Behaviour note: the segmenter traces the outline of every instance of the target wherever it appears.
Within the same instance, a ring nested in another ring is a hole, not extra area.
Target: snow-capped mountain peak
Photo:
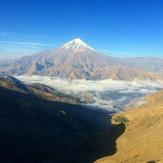
[[[70,41],[64,45],[63,44],[63,48],[70,50],[74,52],[86,51],[84,50],[88,49],[95,51],[94,50],[91,46],[88,45],[83,41],[79,38],[75,38],[77,39],[74,39]]]

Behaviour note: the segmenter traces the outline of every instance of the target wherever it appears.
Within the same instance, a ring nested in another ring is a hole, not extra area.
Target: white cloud
[[[48,49],[54,47],[54,45],[50,44],[41,43],[37,42],[23,42],[7,41],[0,41],[0,59],[7,59],[21,57],[26,55],[30,55],[36,53],[45,49]]]
[[[160,81],[147,81],[149,80],[143,81],[137,80],[131,81],[127,81],[105,80],[95,81],[91,80],[87,81],[88,80],[71,80],[61,79],[53,77],[41,76],[17,76],[17,78],[25,82],[30,83],[40,83],[45,84],[58,90],[68,94],[72,94],[82,99],[92,97],[93,101],[94,102],[90,101],[89,105],[109,110],[114,110],[116,111],[121,110],[129,103],[133,100],[140,98],[149,93],[152,93],[158,91],[158,90],[163,88],[163,83]]]
[[[36,42],[25,42],[27,41],[23,42],[11,41],[0,41],[0,45],[4,45],[13,46],[13,45],[18,46],[22,45],[27,46],[42,46],[40,47],[44,46],[53,47],[55,46],[51,44],[40,43]]]

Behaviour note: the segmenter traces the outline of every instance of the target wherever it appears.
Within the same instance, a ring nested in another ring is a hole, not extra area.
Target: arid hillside
[[[163,91],[161,91],[161,92],[146,96],[146,104],[136,109],[131,109],[126,111],[122,113],[119,113],[114,116],[113,117],[113,123],[116,125],[121,122],[125,123],[125,128],[126,128],[123,134],[117,139],[116,144],[116,150],[117,150],[114,155],[105,157],[100,159],[95,162],[98,163],[153,163],[157,162],[162,163],[163,161]]]

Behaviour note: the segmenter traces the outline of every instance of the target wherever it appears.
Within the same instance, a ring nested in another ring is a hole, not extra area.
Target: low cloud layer
[[[70,94],[78,97],[82,99],[84,100],[82,101],[87,101],[88,105],[113,111],[119,111],[123,109],[127,105],[133,101],[134,101],[143,97],[144,95],[155,92],[163,88],[163,83],[159,81],[143,81],[137,80],[131,81],[127,81],[105,80],[96,81],[88,80],[90,81],[82,80],[71,80],[59,79],[54,77],[40,76],[17,76],[18,79],[23,81],[27,83],[40,83],[45,84],[58,90],[67,94]],[[139,103],[144,103],[142,99],[141,102],[139,100]]]

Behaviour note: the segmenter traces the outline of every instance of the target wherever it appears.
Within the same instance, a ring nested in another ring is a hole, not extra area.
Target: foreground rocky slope
[[[40,85],[26,85],[18,80],[9,76],[1,76],[0,79],[0,162],[11,163],[33,163],[37,162],[42,163],[49,162],[47,163],[61,162],[65,163],[74,162],[83,162],[84,157],[87,157],[84,152],[86,149],[87,139],[88,139],[95,134],[104,130],[108,127],[108,112],[87,108],[76,104],[68,104],[70,101],[74,103],[76,100],[65,96],[58,93],[56,94],[48,87]],[[50,93],[50,98],[46,95]],[[44,94],[41,93],[43,90]]]
[[[125,112],[116,114],[113,118],[113,122],[116,126],[117,124],[117,119],[122,122],[125,123],[125,132],[118,138],[116,142],[116,146],[117,150],[114,155],[102,158],[96,161],[98,163],[110,163],[108,162],[115,163],[138,163],[136,162],[143,163],[148,163],[163,162],[163,91],[161,92],[146,96],[146,104],[136,109],[132,110],[128,110]]]
[[[56,162],[70,163],[68,162],[83,163],[92,163],[95,159],[97,162],[130,163],[138,162],[146,163],[152,161],[158,162],[162,161],[163,153],[163,146],[162,142],[163,132],[163,92],[157,93],[146,97],[146,103],[139,108],[133,110],[129,110],[122,113],[117,113],[113,118],[113,126],[110,125],[110,118],[113,113],[105,111],[91,109],[83,106],[77,105],[79,99],[70,96],[70,97],[51,88],[41,84],[26,85],[13,77],[1,75],[0,78],[0,123],[0,162],[11,163],[9,162],[17,163],[22,162],[26,163],[45,162],[51,163]]]

